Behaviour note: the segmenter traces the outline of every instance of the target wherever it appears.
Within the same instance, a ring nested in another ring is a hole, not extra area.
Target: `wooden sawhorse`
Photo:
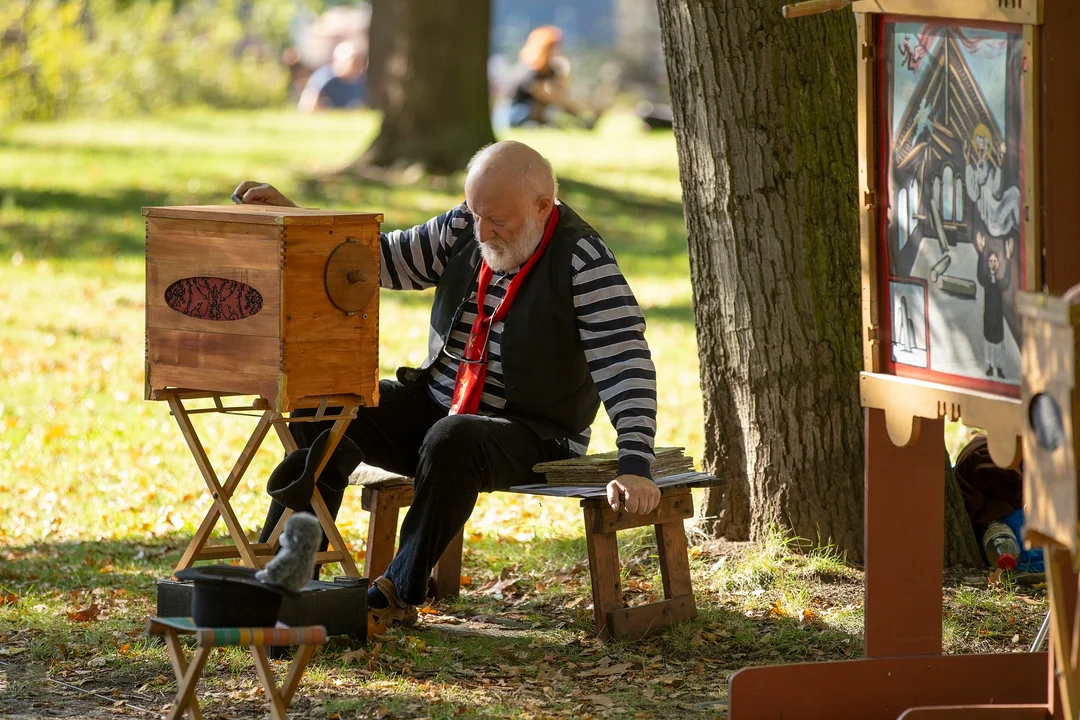
[[[265,398],[257,398],[250,406],[226,406],[221,399],[235,396],[224,393],[176,389],[151,391],[149,399],[167,401],[205,482],[212,504],[173,572],[190,568],[197,560],[222,560],[239,558],[247,567],[260,568],[277,552],[279,535],[292,511],[286,510],[267,543],[254,543],[249,540],[230,504],[230,500],[271,427],[275,430],[287,453],[299,449],[287,425],[294,422],[334,421],[330,438],[314,476],[318,478],[360,405],[360,398],[328,410],[326,398],[311,398],[297,407],[317,408],[312,416],[286,416],[270,407]],[[217,413],[255,417],[259,420],[224,483],[220,479],[208,459],[203,445],[192,423],[191,416],[202,413]],[[315,554],[316,563],[339,562],[346,576],[360,578],[360,573],[317,487],[310,502],[330,543],[327,551]],[[206,545],[219,518],[223,520],[233,544]],[[207,408],[189,409],[183,402],[192,399],[212,399],[214,406]],[[343,396],[334,396],[335,403],[342,402]]]
[[[314,649],[327,641],[326,629],[321,626],[260,628],[204,628],[196,626],[191,618],[151,618],[148,622],[147,631],[150,635],[163,636],[167,645],[171,663],[177,680],[177,694],[166,718],[173,720],[187,714],[189,720],[201,720],[202,716],[196,693],[197,685],[210,652],[216,647],[245,646],[249,648],[270,708],[271,718],[275,720],[287,720],[287,712]],[[267,646],[299,646],[283,684],[279,687],[266,652]],[[179,640],[180,634],[193,634],[196,639],[196,652],[189,662]]]

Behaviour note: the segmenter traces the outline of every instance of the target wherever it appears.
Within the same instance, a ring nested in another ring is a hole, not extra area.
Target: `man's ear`
[[[536,199],[536,207],[538,212],[545,218],[552,208],[553,204],[553,198],[542,196]]]

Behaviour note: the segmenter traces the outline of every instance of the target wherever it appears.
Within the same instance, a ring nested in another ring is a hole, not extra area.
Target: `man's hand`
[[[619,510],[621,506],[629,513],[641,515],[645,515],[653,511],[659,503],[661,494],[657,485],[650,479],[635,475],[621,475],[607,485],[607,497],[612,510]]]
[[[239,184],[233,194],[233,200],[245,204],[257,204],[275,206],[297,207],[295,204],[274,187],[268,184],[251,181],[245,181]]]

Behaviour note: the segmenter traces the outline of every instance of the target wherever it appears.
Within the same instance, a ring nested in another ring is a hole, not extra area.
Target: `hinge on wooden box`
[[[871,326],[867,327],[867,340],[872,343],[878,342],[880,339],[880,327],[876,325]]]
[[[876,47],[872,44],[867,43],[862,45],[861,54],[863,60],[867,60],[872,61],[876,59]]]
[[[865,191],[864,193],[863,202],[864,206],[873,208],[876,204],[876,194],[872,191]]]

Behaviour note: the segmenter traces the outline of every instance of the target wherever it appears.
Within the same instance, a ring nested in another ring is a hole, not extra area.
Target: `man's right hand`
[[[251,181],[245,181],[239,184],[233,194],[234,201],[238,197],[243,204],[257,204],[275,206],[297,207],[295,204],[274,187],[268,184]]]

